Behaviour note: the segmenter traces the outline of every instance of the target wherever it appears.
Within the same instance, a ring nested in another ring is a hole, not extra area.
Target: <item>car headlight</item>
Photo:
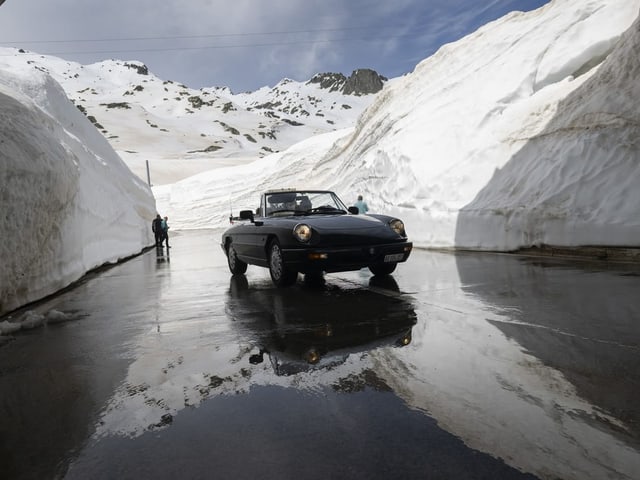
[[[311,229],[308,225],[304,224],[297,224],[293,230],[293,234],[296,239],[301,242],[306,243],[310,241],[312,233]]]
[[[305,353],[304,357],[306,361],[310,364],[314,365],[318,363],[321,357],[320,358],[320,354],[315,348],[311,348]]]
[[[393,219],[389,223],[390,228],[396,232],[397,234],[402,236],[406,236],[405,231],[404,224],[401,220],[397,219]]]
[[[402,347],[410,344],[412,340],[412,335],[410,331],[396,341],[396,346]]]

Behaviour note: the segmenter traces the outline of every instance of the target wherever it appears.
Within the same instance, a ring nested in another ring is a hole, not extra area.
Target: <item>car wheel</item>
[[[369,269],[373,275],[388,275],[392,273],[396,269],[397,263],[386,263],[384,264],[379,264],[369,265]]]
[[[243,262],[242,260],[238,259],[237,254],[234,247],[232,243],[227,247],[227,257],[229,269],[233,275],[244,274],[247,269],[247,263]]]
[[[269,247],[269,270],[272,281],[278,287],[282,287],[289,286],[295,283],[297,279],[297,271],[288,269],[285,267],[281,249],[277,240],[274,240]]]

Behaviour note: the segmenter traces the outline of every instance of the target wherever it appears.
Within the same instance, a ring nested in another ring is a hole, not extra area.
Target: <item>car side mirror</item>
[[[253,222],[254,218],[253,212],[250,210],[241,210],[239,214],[240,219],[245,220],[249,220]]]
[[[259,226],[263,225],[263,221],[255,221],[254,219],[254,215],[252,210],[242,210],[241,212],[240,210],[239,218],[242,220],[249,220],[257,226]]]
[[[356,215],[359,214],[359,210],[358,207],[354,206],[349,206],[348,209],[349,213]]]

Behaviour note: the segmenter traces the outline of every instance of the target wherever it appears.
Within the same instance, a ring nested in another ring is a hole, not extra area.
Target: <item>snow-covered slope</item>
[[[405,220],[410,236],[418,246],[509,250],[544,243],[573,246],[590,244],[638,245],[640,197],[633,185],[638,178],[638,106],[635,50],[640,49],[637,24],[621,39],[638,15],[640,0],[557,0],[529,13],[514,12],[445,47],[418,65],[413,73],[389,83],[357,121],[355,129],[320,137],[264,159],[263,163],[221,170],[169,186],[155,188],[160,210],[167,212],[181,228],[224,225],[231,200],[238,208],[255,206],[260,189],[296,185],[335,189],[348,203],[362,192],[373,210],[397,215]]]
[[[15,49],[0,49],[0,63],[8,69],[28,66],[48,73],[61,84],[67,94],[105,136],[134,173],[146,180],[146,160],[150,165],[152,183],[157,184],[172,183],[178,179],[228,163],[228,158],[237,164],[283,150],[308,137],[352,125],[365,107],[369,105],[386,80],[371,70],[357,70],[348,78],[338,74],[320,74],[305,83],[285,79],[273,88],[265,87],[255,92],[234,94],[227,87],[216,87],[193,90],[184,85],[159,79],[141,63],[110,60],[86,65]]]
[[[47,75],[29,68],[15,68],[10,72],[0,68],[0,197],[2,201],[0,256],[2,263],[0,270],[0,314],[55,292],[77,280],[92,268],[140,252],[142,248],[153,243],[149,227],[155,212],[155,201],[148,186],[133,175],[104,138],[67,98],[60,85]]]
[[[628,57],[619,38],[639,14],[640,2],[624,0],[585,1],[557,0],[540,9],[525,14],[513,13],[442,49],[419,65],[411,75],[387,88],[360,120],[357,132],[349,139],[349,146],[330,158],[336,166],[336,177],[345,178],[335,186],[342,191],[362,191],[370,197],[372,208],[394,212],[407,220],[409,230],[422,245],[507,250],[529,246],[544,239],[563,245],[584,245],[587,231],[574,231],[572,235],[547,237],[531,233],[550,227],[539,220],[552,215],[561,222],[572,222],[590,204],[604,204],[610,201],[609,192],[584,190],[579,197],[577,189],[565,189],[566,185],[581,184],[590,173],[585,162],[607,164],[599,171],[606,176],[625,165],[618,162],[637,151],[637,143],[631,142],[625,131],[609,129],[601,135],[612,154],[602,159],[602,150],[590,149],[592,134],[588,128],[565,135],[547,135],[546,127],[564,106],[563,101],[574,91],[586,91],[595,82],[603,85],[596,94],[604,111],[616,115],[621,101],[637,105],[629,87],[618,91],[623,78],[612,77],[610,68],[624,72],[637,59]],[[521,202],[515,180],[522,188],[547,189],[547,198],[557,192],[556,200],[539,205],[543,212],[522,220],[520,234],[511,235],[511,225],[484,221],[490,214],[509,216],[514,211],[531,210],[535,205]],[[537,165],[538,177],[514,167],[512,177],[494,177],[495,172],[527,155],[529,165]],[[587,226],[595,232],[607,230],[610,219],[594,211]],[[470,202],[494,179],[484,196],[492,198],[478,210]],[[619,187],[639,211],[640,198],[622,183]],[[637,233],[637,219],[628,216],[619,220]],[[616,89],[618,100],[611,102],[612,95],[601,96],[608,89]],[[551,151],[558,168],[552,168],[545,158]],[[610,67],[599,68],[611,53]],[[563,191],[571,197],[564,205]],[[463,208],[465,213],[458,222],[458,212]]]

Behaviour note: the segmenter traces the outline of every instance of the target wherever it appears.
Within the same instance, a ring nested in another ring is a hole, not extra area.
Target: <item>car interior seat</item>
[[[299,203],[296,209],[299,211],[306,211],[311,210],[312,206],[311,202],[307,196],[303,196],[299,197]]]

